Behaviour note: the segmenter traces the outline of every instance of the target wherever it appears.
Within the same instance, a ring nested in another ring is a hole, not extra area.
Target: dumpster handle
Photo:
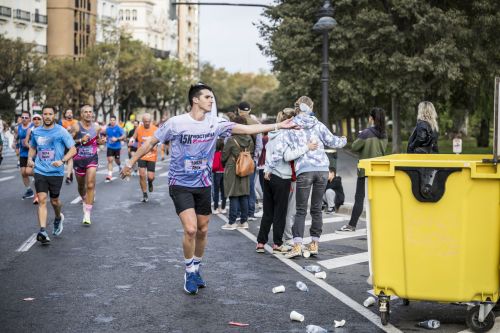
[[[395,167],[396,170],[404,171],[410,178],[412,185],[412,191],[415,198],[421,202],[438,202],[444,194],[446,189],[446,183],[448,176],[452,173],[461,171],[461,168],[446,168],[414,167]]]

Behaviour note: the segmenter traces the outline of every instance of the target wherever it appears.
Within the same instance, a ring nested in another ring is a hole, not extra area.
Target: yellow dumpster
[[[371,255],[370,262],[374,291],[379,297],[379,307],[382,323],[386,324],[389,320],[389,297],[393,295],[404,299],[406,304],[411,300],[446,302],[471,302],[477,304],[468,310],[467,323],[474,332],[487,332],[494,324],[495,317],[491,310],[499,298],[500,268],[500,166],[483,160],[492,159],[492,155],[397,154],[359,161],[359,167],[367,178],[367,195],[369,202],[369,244]]]

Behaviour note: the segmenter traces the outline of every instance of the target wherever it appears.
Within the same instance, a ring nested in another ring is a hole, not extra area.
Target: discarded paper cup
[[[304,316],[301,314],[295,311],[292,311],[290,314],[290,318],[292,321],[296,321],[303,322],[304,320]]]
[[[281,285],[280,286],[274,287],[272,290],[273,293],[280,293],[285,292],[285,286]]]
[[[310,251],[306,250],[304,250],[303,249],[302,254],[304,258],[309,258],[310,256]]]
[[[365,307],[369,307],[375,304],[376,301],[374,297],[371,296],[367,298],[363,303],[363,304]]]
[[[325,279],[326,277],[326,272],[324,271],[319,272],[315,273],[315,277],[319,279]]]
[[[344,320],[338,321],[334,320],[334,324],[335,328],[342,327],[345,325],[346,321]]]

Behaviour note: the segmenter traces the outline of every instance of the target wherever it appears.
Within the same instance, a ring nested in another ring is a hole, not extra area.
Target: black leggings
[[[355,196],[355,200],[352,212],[350,222],[349,220],[349,225],[355,228],[357,224],[360,216],[362,214],[363,210],[365,195],[365,177],[358,177],[357,180]]]

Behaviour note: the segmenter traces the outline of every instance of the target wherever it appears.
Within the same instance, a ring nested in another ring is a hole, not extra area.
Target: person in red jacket
[[[214,156],[212,171],[213,173],[213,193],[214,209],[214,213],[219,214],[226,214],[226,198],[224,192],[224,167],[222,163],[222,151],[224,147],[224,139],[218,139],[216,146],[216,150]],[[221,196],[221,208],[219,208],[219,192]]]

